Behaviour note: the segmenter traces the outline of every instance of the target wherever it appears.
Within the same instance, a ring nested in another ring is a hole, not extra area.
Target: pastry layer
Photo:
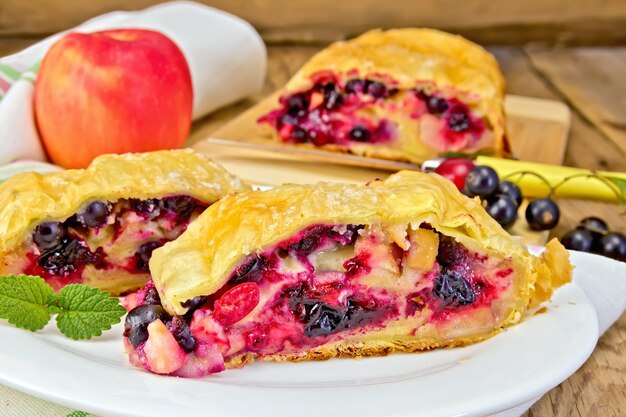
[[[96,158],[88,168],[83,170],[69,170],[43,175],[33,172],[15,175],[0,185],[0,256],[21,243],[37,224],[47,221],[64,220],[80,210],[86,203],[97,200],[114,201],[124,198],[146,199],[172,195],[187,195],[201,201],[215,201],[226,194],[250,189],[247,185],[202,154],[189,150],[174,150],[139,154],[105,155]]]
[[[228,196],[202,214],[175,243],[168,244],[156,251],[150,266],[165,309],[172,314],[184,314],[187,310],[180,304],[199,295],[212,294],[225,284],[231,271],[244,257],[294,236],[307,227],[317,224],[382,224],[389,228],[396,226],[418,228],[420,224],[426,223],[439,232],[454,239],[471,250],[479,249],[502,258],[511,257],[522,272],[527,285],[520,291],[516,308],[521,311],[535,294],[534,284],[537,270],[543,264],[535,257],[531,256],[523,245],[518,243],[485,212],[479,201],[463,196],[451,182],[435,174],[403,171],[383,180],[366,185],[357,185],[322,183],[314,185],[285,185],[263,192],[250,192]],[[545,280],[557,280],[560,275],[547,272],[541,277]],[[550,294],[543,294],[541,299],[546,299]]]
[[[350,41],[335,43],[318,53],[297,72],[282,92],[276,109],[258,120],[262,124],[272,126],[267,131],[270,137],[301,146],[322,146],[328,149],[371,156],[420,162],[447,152],[464,152],[489,151],[500,155],[508,153],[504,130],[504,81],[494,57],[481,47],[460,37],[431,29],[396,29],[387,31],[374,30]]]
[[[117,294],[138,288],[148,280],[148,259],[155,248],[179,236],[202,211],[225,194],[248,190],[238,179],[204,156],[189,150],[155,152],[143,154],[107,155],[98,158],[85,170],[71,170],[45,175],[30,173],[16,175],[0,186],[0,273],[20,273],[40,275],[57,290],[70,283],[85,283]]]

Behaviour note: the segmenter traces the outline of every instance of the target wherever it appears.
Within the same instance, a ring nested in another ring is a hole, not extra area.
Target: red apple
[[[156,31],[135,29],[123,29],[89,33],[71,33],[58,40],[50,49],[41,64],[36,83],[34,100],[36,121],[43,144],[49,157],[53,162],[66,168],[81,168],[86,166],[98,155],[108,153],[141,152],[178,148],[183,145],[190,129],[193,95],[190,72],[186,59],[176,44],[164,35]]]

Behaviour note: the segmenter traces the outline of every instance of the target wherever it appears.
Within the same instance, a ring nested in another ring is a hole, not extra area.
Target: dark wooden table
[[[560,100],[568,104],[572,111],[572,126],[565,158],[565,165],[602,170],[626,171],[626,47],[563,48],[533,45],[524,47],[498,47],[490,49],[497,57],[507,80],[509,93]],[[603,335],[590,359],[571,377],[548,393],[523,416],[525,417],[622,417],[626,415],[626,314]],[[270,46],[269,50],[268,75],[263,92],[257,96],[224,109],[209,116],[195,125],[192,140],[208,135],[226,122],[283,85],[294,72],[314,53],[319,50],[320,46]],[[582,217],[595,214],[605,219],[613,229],[626,233],[626,209],[619,206],[582,201],[560,200],[563,218],[552,234],[559,236],[573,227]],[[0,39],[0,56],[22,48],[34,40]]]

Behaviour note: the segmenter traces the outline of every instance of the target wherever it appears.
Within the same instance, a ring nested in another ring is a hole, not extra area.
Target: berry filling
[[[456,331],[455,319],[469,315],[477,317],[477,328],[493,328],[504,313],[499,300],[512,295],[516,274],[510,259],[501,259],[471,250],[452,238],[441,234],[425,223],[416,229],[401,225],[389,227],[378,225],[314,225],[262,252],[251,254],[234,269],[225,285],[214,294],[197,297],[182,304],[189,309],[184,316],[172,317],[163,311],[153,283],[125,298],[125,305],[130,310],[125,323],[125,343],[131,362],[150,371],[188,377],[196,377],[224,370],[227,363],[236,367],[255,357],[271,359],[274,354],[298,359],[320,346],[345,341],[358,341],[367,335],[385,332],[387,325],[409,337],[427,326]]]
[[[20,273],[42,276],[56,291],[71,283],[84,283],[117,293],[126,292],[143,286],[149,277],[149,261],[153,251],[165,243],[178,237],[208,205],[187,196],[170,196],[160,199],[139,200],[123,199],[115,202],[95,201],[85,205],[80,211],[62,222],[48,222],[37,225],[26,242],[3,259],[3,273]]]
[[[280,107],[259,118],[258,123],[268,123],[276,130],[283,141],[289,143],[311,143],[317,146],[332,144],[342,146],[350,146],[356,143],[386,144],[393,147],[399,132],[398,116],[417,120],[421,142],[441,152],[458,151],[475,148],[490,135],[486,128],[486,123],[477,111],[473,112],[468,105],[453,97],[449,97],[442,91],[433,90],[432,84],[417,82],[413,89],[398,89],[396,81],[388,77],[381,77],[374,74],[367,77],[342,79],[334,73],[323,71],[311,75],[312,88],[279,98]]]

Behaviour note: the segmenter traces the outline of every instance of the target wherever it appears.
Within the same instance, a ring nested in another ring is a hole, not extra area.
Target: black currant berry
[[[87,227],[98,227],[103,225],[106,221],[111,209],[111,206],[105,202],[100,201],[96,201],[91,203],[85,207],[84,211],[77,214],[77,218],[78,222]]]
[[[301,94],[296,94],[288,98],[287,103],[287,110],[289,114],[294,115],[301,115],[305,113],[308,108],[309,104],[307,99],[305,95]]]
[[[485,208],[488,214],[500,224],[503,228],[507,229],[513,225],[517,219],[518,215],[518,205],[509,195],[499,194],[495,198],[489,199]]]
[[[521,205],[522,199],[522,194],[520,188],[515,184],[509,181],[502,181],[499,186],[499,194],[505,194],[512,198],[516,203],[518,207]]]
[[[371,134],[369,130],[365,127],[360,125],[357,125],[351,129],[349,133],[349,136],[351,140],[362,142],[366,142],[370,140]]]
[[[62,239],[67,233],[66,227],[61,222],[46,222],[48,223],[43,223],[37,226],[33,234],[33,240],[41,250],[46,250],[51,249],[60,244]]]
[[[602,250],[601,254],[608,257],[615,259],[619,261],[626,262],[626,236],[620,233],[615,232],[611,232],[602,237],[601,242],[602,246]]]
[[[174,196],[172,197],[166,197],[161,201],[161,205],[164,210],[175,214],[182,218],[186,218],[189,217],[196,207],[196,204],[193,198],[188,196]]]
[[[592,235],[588,230],[582,229],[575,229],[565,234],[560,240],[564,247],[568,249],[584,252],[590,252],[592,249],[594,239]]]
[[[537,231],[548,230],[554,228],[558,223],[560,216],[560,212],[557,204],[552,200],[548,198],[539,198],[531,202],[526,209],[525,216],[530,228]]]
[[[160,305],[141,305],[131,310],[126,316],[124,334],[130,341],[134,347],[136,347],[148,339],[148,333],[147,329],[148,325],[158,319],[160,319],[165,322],[169,321],[170,317]]]
[[[433,294],[439,298],[443,304],[443,308],[450,307],[457,307],[461,305],[466,305],[474,303],[475,299],[475,294],[470,284],[459,274],[450,270],[444,269],[435,280],[433,290]]]

